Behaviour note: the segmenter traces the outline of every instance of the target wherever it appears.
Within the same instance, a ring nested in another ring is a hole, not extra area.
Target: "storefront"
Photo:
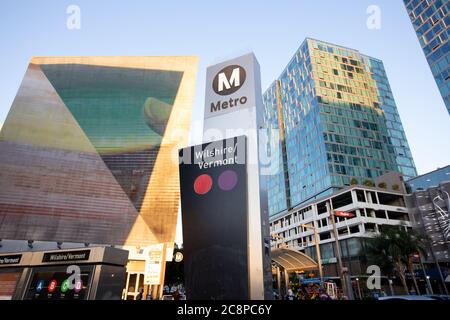
[[[0,255],[0,299],[29,300],[119,300],[126,282],[125,273],[125,268],[128,258],[128,251],[109,247],[93,247],[68,250],[43,251],[5,254]]]
[[[16,299],[20,295],[21,289],[23,284],[25,280],[24,277],[26,274],[25,270],[28,270],[29,265],[31,260],[32,254],[31,252],[26,252],[24,253],[18,253],[4,254],[0,255],[0,300],[7,300]]]

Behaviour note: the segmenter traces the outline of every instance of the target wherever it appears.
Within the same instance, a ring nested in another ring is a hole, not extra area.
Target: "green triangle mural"
[[[9,113],[0,137],[1,150],[0,155],[0,191],[0,216],[2,220],[0,232],[3,238],[14,239],[48,239],[53,238],[82,243],[84,239],[94,239],[100,243],[124,243],[139,214],[76,120],[61,99],[38,65],[30,64]],[[17,223],[25,227],[17,228]]]
[[[152,170],[182,77],[183,72],[112,67],[77,64],[44,64],[39,66],[64,103],[86,135],[135,207],[139,211],[143,201]]]

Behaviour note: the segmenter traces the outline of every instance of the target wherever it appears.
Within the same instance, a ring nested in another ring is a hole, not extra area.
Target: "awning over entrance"
[[[285,248],[278,248],[273,250],[272,250],[271,254],[273,263],[274,262],[289,272],[301,271],[318,270],[318,264],[312,259],[303,253],[291,249]]]

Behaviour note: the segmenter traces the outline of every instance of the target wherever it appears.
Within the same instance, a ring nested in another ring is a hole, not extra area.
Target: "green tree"
[[[374,183],[370,180],[365,180],[363,184],[366,186],[371,187],[375,186],[374,185]]]
[[[427,247],[428,239],[422,236],[413,230],[407,230],[404,226],[398,227],[386,226],[373,238],[367,239],[364,249],[362,253],[370,263],[378,265],[383,272],[392,275],[396,273],[400,279],[406,294],[410,293],[406,281],[405,269],[407,269],[411,274],[417,294],[420,294],[413,268],[413,255],[418,252],[425,253]]]
[[[398,191],[400,188],[398,184],[394,184],[393,186],[392,184],[392,189]]]
[[[356,178],[352,178],[350,182],[351,185],[357,185],[358,184],[358,180]]]
[[[380,188],[386,189],[387,186],[385,182],[380,182],[378,185],[379,189]]]
[[[414,283],[415,288],[417,293],[420,294],[420,292],[414,270],[413,265],[413,258],[416,253],[419,253],[425,256],[427,255],[426,250],[429,242],[429,238],[420,234],[414,230],[406,230],[405,228],[401,228],[397,233],[397,238],[396,240],[401,248],[402,261],[407,267],[410,273]]]

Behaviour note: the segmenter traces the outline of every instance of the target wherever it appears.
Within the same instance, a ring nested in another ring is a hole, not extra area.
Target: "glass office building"
[[[438,187],[442,183],[446,182],[450,182],[450,165],[443,167],[427,173],[416,177],[405,182],[411,193],[421,190],[425,190],[432,187]]]
[[[280,158],[285,162],[269,182],[269,211],[272,216],[285,210],[329,194],[345,185],[366,183],[389,171],[399,171],[407,178],[416,177],[416,170],[382,61],[362,54],[355,50],[308,38],[303,43],[280,76],[263,95],[266,123],[269,133],[273,130],[280,130],[280,141],[274,141],[282,152]]]
[[[426,262],[433,263],[435,258],[440,262],[450,262],[450,185],[450,165],[435,170],[406,181],[406,186],[409,193],[405,198],[413,225],[419,232],[429,237],[431,244],[427,249],[427,253]]]
[[[448,111],[450,114],[450,47],[448,42],[450,21],[449,11],[450,7],[450,1],[446,0],[403,0],[420,43],[445,103]]]
[[[424,262],[433,263],[435,258],[440,262],[445,262],[450,263],[450,218],[449,214],[450,206],[450,180],[447,179],[437,184],[428,187],[416,189],[410,194],[405,197],[409,213],[414,227],[419,232],[429,238],[431,244],[427,249],[427,256]]]

